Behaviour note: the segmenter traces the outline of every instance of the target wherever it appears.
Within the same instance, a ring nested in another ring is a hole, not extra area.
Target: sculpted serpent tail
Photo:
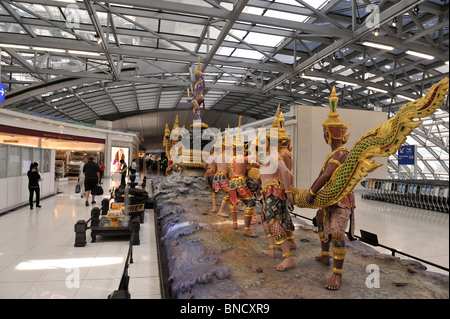
[[[354,189],[358,182],[369,173],[382,165],[370,159],[375,156],[382,157],[390,156],[400,148],[414,128],[418,127],[422,122],[413,120],[428,116],[434,113],[442,104],[448,92],[449,84],[449,78],[445,78],[438,83],[434,84],[424,97],[408,103],[401,107],[395,116],[378,126],[370,130],[361,136],[350,151],[348,156],[344,163],[337,168],[329,181],[317,194],[311,204],[306,203],[306,197],[308,190],[293,189],[294,201],[297,206],[303,208],[320,208],[329,206],[338,202]]]

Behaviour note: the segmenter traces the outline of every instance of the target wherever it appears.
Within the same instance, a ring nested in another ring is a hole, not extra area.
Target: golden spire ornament
[[[331,95],[329,99],[330,109],[327,119],[322,124],[324,129],[328,134],[328,144],[331,145],[333,139],[342,139],[344,144],[345,144],[347,140],[349,135],[345,135],[350,124],[344,127],[344,123],[339,119],[339,114],[337,111],[338,96],[337,98],[335,87],[334,86]]]
[[[235,140],[236,141],[232,144],[235,146],[244,146],[244,144],[242,140],[241,133],[241,122],[242,116],[239,116],[239,120],[238,129]]]

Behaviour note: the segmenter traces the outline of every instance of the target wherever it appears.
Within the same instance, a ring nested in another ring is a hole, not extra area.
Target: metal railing
[[[353,236],[363,242],[372,246],[379,247],[386,249],[391,251],[392,256],[399,254],[416,260],[427,264],[442,270],[449,272],[449,268],[445,267],[412,255],[398,250],[394,248],[378,243],[378,236],[375,234],[364,230],[360,230],[362,236],[355,235]],[[311,218],[300,215],[293,212],[289,212],[294,216],[306,219],[312,222],[314,226],[318,226],[317,225],[315,218]]]
[[[371,179],[367,179],[360,184],[365,188],[366,192],[362,196],[363,199],[383,201],[395,204],[412,207],[442,212],[449,213],[449,185],[447,181],[421,180],[411,180]]]
[[[111,293],[108,297],[108,299],[131,299],[131,295],[129,292],[129,287],[130,277],[128,273],[128,271],[129,265],[133,263],[133,239],[135,235],[135,230],[133,227],[130,237],[129,247],[127,255],[125,262],[124,269],[118,289]]]

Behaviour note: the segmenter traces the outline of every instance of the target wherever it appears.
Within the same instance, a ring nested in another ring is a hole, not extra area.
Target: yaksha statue
[[[229,167],[231,175],[230,186],[230,210],[233,220],[233,228],[237,230],[237,213],[238,209],[237,205],[242,202],[247,206],[244,212],[244,236],[255,238],[259,236],[251,230],[251,223],[255,210],[255,199],[252,194],[247,185],[247,167],[253,163],[249,163],[248,157],[244,155],[244,144],[241,138],[241,123],[242,115],[239,118],[239,127],[233,146],[234,155]]]
[[[355,201],[353,192],[349,192],[345,197],[335,204],[319,209],[316,215],[316,220],[318,227],[318,232],[321,243],[322,250],[321,255],[315,258],[325,265],[329,265],[330,254],[329,249],[331,238],[333,257],[333,265],[332,276],[325,287],[332,290],[338,290],[342,282],[343,266],[346,253],[345,237],[345,233],[349,220],[351,221],[349,238],[353,240],[353,214],[355,206]],[[338,98],[334,87],[330,99],[330,111],[327,118],[323,124],[323,136],[325,140],[331,147],[331,151],[326,158],[319,175],[310,188],[306,200],[309,204],[312,202],[317,193],[331,178],[336,169],[345,161],[349,153],[347,149],[344,145],[349,137],[346,134],[348,127],[339,118],[337,107]]]
[[[202,105],[203,106],[203,110],[205,110],[204,96],[203,93],[205,86],[204,76],[201,70],[200,65],[200,58],[198,58],[198,64],[197,69],[194,76],[194,88],[192,92],[192,98],[189,93],[189,88],[187,89],[188,97],[188,102],[193,104],[194,108],[193,107],[193,112],[197,120],[201,121],[200,112],[200,106]]]
[[[217,162],[217,171],[214,176],[213,183],[213,187],[214,191],[218,193],[221,189],[222,193],[222,200],[221,205],[218,212],[218,215],[224,217],[229,217],[229,214],[225,212],[225,207],[230,204],[229,185],[230,187],[229,172],[229,163],[232,161],[233,155],[232,145],[229,134],[229,126],[228,128],[227,135],[224,134],[223,139],[220,135],[220,129],[219,132],[219,136],[215,146],[215,151],[217,154],[216,158]]]
[[[217,208],[218,190],[216,191],[213,186],[213,180],[217,171],[217,153],[213,147],[211,151],[210,155],[204,165],[204,168],[206,171],[204,176],[207,187],[210,191],[211,199],[213,207],[210,211],[210,212],[215,213],[217,212]],[[220,136],[220,128],[219,130],[219,138]]]
[[[280,246],[284,260],[279,264],[274,266],[276,270],[283,271],[295,267],[295,263],[292,257],[291,249],[295,249],[292,234],[295,229],[291,217],[287,208],[287,200],[292,206],[293,200],[291,187],[292,187],[293,176],[284,159],[280,152],[280,142],[289,139],[283,126],[280,126],[279,112],[278,111],[272,127],[266,134],[266,145],[267,157],[260,167],[261,192],[263,203],[263,210],[261,216],[263,226],[269,245],[267,249],[262,252],[273,259],[278,245]]]
[[[340,239],[339,233],[342,234],[343,225],[348,223],[351,218],[351,213],[354,206],[352,192],[355,186],[369,173],[382,165],[371,159],[375,157],[387,157],[397,152],[413,129],[419,126],[422,122],[414,120],[432,115],[442,104],[448,94],[449,84],[449,78],[447,77],[433,85],[423,97],[402,106],[395,115],[383,123],[369,130],[357,139],[352,148],[348,151],[342,147],[347,138],[346,132],[347,128],[338,120],[338,115],[336,111],[337,99],[334,95],[331,100],[329,118],[324,124],[324,137],[326,141],[331,143],[332,153],[327,156],[324,166],[318,178],[308,190],[292,188],[295,205],[301,208],[319,208],[318,222],[323,221],[323,242],[324,246],[318,260],[326,264],[329,259],[327,255],[327,244],[324,239],[331,235],[335,254],[333,274],[326,286],[329,289],[338,289],[342,282],[342,268],[346,251],[344,244]],[[338,209],[344,218],[344,221],[331,221],[333,215]],[[351,224],[350,235],[353,230]],[[333,172],[330,178],[330,170]]]

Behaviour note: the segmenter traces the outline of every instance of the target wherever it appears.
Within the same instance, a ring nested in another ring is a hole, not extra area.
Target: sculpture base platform
[[[177,175],[153,180],[155,207],[155,211],[158,215],[160,240],[160,244],[165,256],[171,256],[161,261],[166,274],[165,287],[171,298],[182,299],[428,299],[449,299],[449,276],[426,271],[426,267],[416,261],[402,259],[379,253],[366,244],[359,241],[347,242],[347,254],[344,267],[343,283],[338,291],[325,290],[325,285],[331,276],[332,266],[327,267],[315,260],[316,256],[320,254],[321,248],[316,228],[297,218],[293,218],[296,227],[295,238],[297,249],[292,251],[296,267],[284,272],[275,271],[274,266],[282,261],[281,251],[277,250],[274,260],[263,254],[262,250],[267,248],[268,244],[261,224],[254,224],[251,229],[258,234],[259,238],[251,238],[243,236],[243,207],[238,214],[238,229],[233,231],[231,217],[225,218],[210,212],[211,204],[209,192],[205,187],[204,178]],[[375,265],[380,269],[379,288],[372,286],[367,269],[368,265]],[[256,209],[259,218],[262,206],[258,203]],[[413,266],[416,272],[412,273],[408,271],[408,266]]]

